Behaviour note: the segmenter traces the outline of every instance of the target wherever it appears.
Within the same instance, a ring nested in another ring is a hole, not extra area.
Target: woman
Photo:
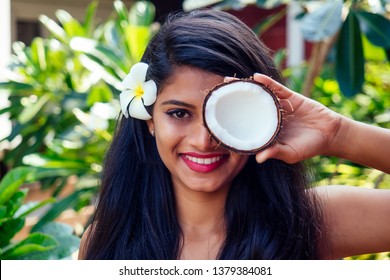
[[[124,82],[130,89],[121,93],[121,104],[124,117],[120,119],[116,134],[105,161],[100,198],[92,224],[83,236],[79,258],[84,259],[329,259],[364,253],[390,250],[390,192],[338,186],[308,189],[307,175],[300,161],[320,154],[337,156],[389,172],[390,131],[358,123],[340,116],[321,105],[285,88],[280,74],[274,65],[267,50],[252,32],[240,21],[227,13],[215,11],[198,11],[192,13],[173,16],[163,26],[147,47],[141,63],[134,67]],[[222,148],[211,138],[202,121],[202,105],[206,92],[229,77],[246,78],[251,77],[275,90],[288,118],[275,145],[252,156],[241,155]],[[135,81],[146,76],[146,80],[131,88]]]

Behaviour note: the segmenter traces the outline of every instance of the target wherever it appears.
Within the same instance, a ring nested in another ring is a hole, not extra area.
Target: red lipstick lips
[[[184,153],[186,154],[181,154],[181,157],[188,167],[192,170],[196,172],[206,173],[211,172],[216,169],[220,166],[225,162],[227,158],[227,154],[210,154],[204,155],[206,154],[188,153]]]

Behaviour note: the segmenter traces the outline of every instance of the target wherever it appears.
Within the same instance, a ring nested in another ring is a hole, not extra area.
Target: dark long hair
[[[181,231],[175,211],[175,201],[170,174],[159,157],[154,139],[149,132],[145,121],[121,118],[115,136],[105,160],[101,193],[93,221],[86,252],[86,259],[177,259],[180,253]],[[322,222],[313,197],[307,190],[308,182],[305,170],[301,164],[289,164],[276,160],[270,160],[258,165],[252,155],[243,169],[235,179],[228,194],[225,208],[226,230],[226,238],[219,252],[219,259],[318,259],[317,242]],[[149,64],[147,79],[153,79],[160,89],[173,72],[174,68],[182,65],[195,67],[218,75],[246,78],[257,72],[265,74],[282,83],[283,79],[274,64],[266,48],[251,30],[235,17],[225,12],[207,10],[177,14],[170,17],[150,42],[141,60]]]

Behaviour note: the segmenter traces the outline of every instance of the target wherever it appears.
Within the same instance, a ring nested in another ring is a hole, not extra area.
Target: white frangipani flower
[[[145,81],[147,70],[148,68],[148,64],[141,62],[134,64],[129,73],[125,78],[122,83],[124,90],[121,92],[120,97],[121,110],[126,118],[131,117],[143,120],[148,120],[152,118],[152,116],[146,110],[145,106],[151,106],[155,102],[157,95],[157,86],[153,80]]]

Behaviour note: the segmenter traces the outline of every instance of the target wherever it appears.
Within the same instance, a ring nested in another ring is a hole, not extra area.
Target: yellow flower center
[[[138,85],[135,90],[135,96],[140,98],[141,97],[143,96],[144,92],[144,91],[141,85]]]

